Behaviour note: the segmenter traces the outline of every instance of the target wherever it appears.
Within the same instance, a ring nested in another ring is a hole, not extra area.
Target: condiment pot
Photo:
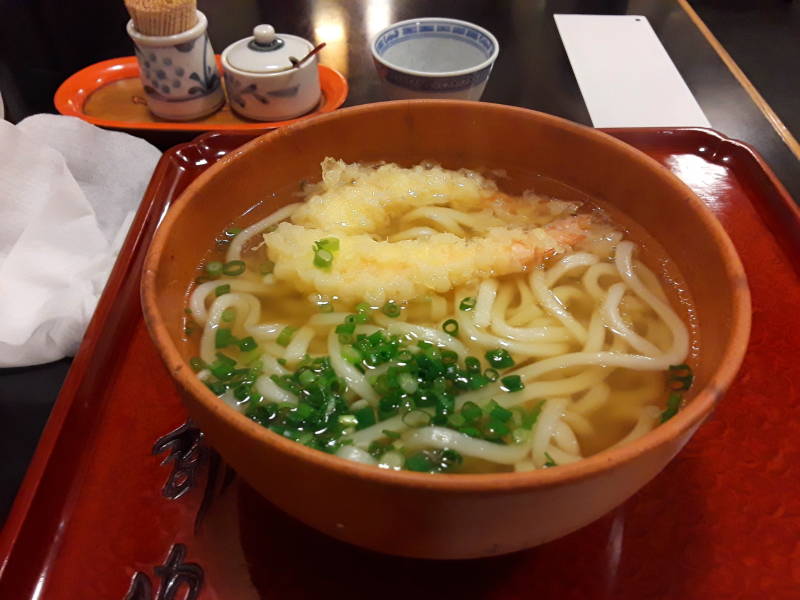
[[[321,96],[317,55],[307,56],[315,48],[309,41],[297,36],[286,34],[276,34],[271,25],[259,25],[254,28],[252,37],[245,38],[230,45],[221,53],[227,94],[231,108],[241,116],[260,121],[278,121],[294,118],[313,110],[318,104]]]

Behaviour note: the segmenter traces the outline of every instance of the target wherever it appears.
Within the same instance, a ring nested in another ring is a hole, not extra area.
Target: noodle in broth
[[[309,188],[306,201],[291,204],[235,234],[227,246],[225,260],[205,264],[211,278],[191,290],[187,311],[202,328],[197,357],[192,363],[199,376],[221,399],[279,434],[350,460],[387,468],[435,472],[523,471],[563,465],[641,437],[677,410],[674,394],[665,410],[669,369],[679,373],[684,391],[691,382],[689,329],[673,308],[658,276],[636,257],[638,247],[607,219],[584,212],[585,206],[526,194],[521,198],[508,197],[477,173],[447,171],[431,164],[403,170],[394,165],[382,166],[384,179],[376,179],[375,169],[325,159],[322,183]],[[519,262],[488,254],[494,248],[506,248]],[[419,177],[434,181],[434,192],[426,195]]]

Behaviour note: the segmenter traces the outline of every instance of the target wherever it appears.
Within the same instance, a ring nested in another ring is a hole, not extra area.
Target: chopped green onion
[[[333,252],[338,251],[340,246],[338,238],[330,237],[332,238],[325,238],[320,240],[315,243],[318,248],[327,250]]]
[[[668,386],[671,391],[676,392],[684,392],[689,390],[693,382],[694,377],[692,369],[686,364],[681,364],[677,365],[672,365],[668,367]]]
[[[494,409],[499,407],[499,405],[494,399],[490,399],[488,403],[483,407],[482,412],[485,415],[489,415]]]
[[[454,351],[443,349],[441,352],[441,360],[443,364],[448,365],[455,365],[458,360],[458,354]]]
[[[234,396],[238,401],[242,402],[250,400],[251,389],[250,385],[243,384],[238,386],[233,390]]]
[[[287,326],[280,332],[276,340],[278,344],[284,347],[288,346],[297,330],[297,327]]]
[[[313,264],[317,267],[322,268],[328,268],[332,265],[333,259],[333,254],[329,251],[323,249],[319,249],[315,251]]]
[[[346,427],[350,426],[354,427],[358,425],[358,420],[355,415],[348,414],[338,416],[338,423]]]
[[[393,300],[389,300],[384,304],[382,308],[382,312],[387,316],[391,318],[397,318],[401,313],[401,309],[399,305]]]
[[[335,329],[335,333],[341,335],[352,335],[354,332],[356,327],[355,323],[345,323],[338,325]]]
[[[236,309],[233,307],[228,307],[222,312],[221,316],[221,320],[224,322],[229,323],[234,321],[236,316]]]
[[[414,358],[414,355],[410,351],[406,350],[402,350],[398,352],[395,358],[398,363],[407,364],[411,362]]]
[[[459,333],[459,326],[458,322],[454,319],[448,319],[443,323],[442,328],[445,332],[454,337],[457,337]]]
[[[229,328],[218,328],[215,333],[215,347],[218,349],[224,348],[228,346],[237,342],[237,340]]]
[[[242,229],[237,227],[233,227],[228,229],[224,232],[226,236],[230,237],[234,237],[239,234],[242,230]]]
[[[213,364],[209,366],[209,369],[216,379],[228,379],[232,374],[235,368],[236,361],[229,357],[221,353],[217,353],[216,356],[217,360]]]
[[[408,457],[405,462],[405,469],[418,472],[427,472],[433,469],[433,463],[429,457],[421,452]]]
[[[501,378],[502,390],[509,392],[514,392],[522,390],[525,387],[519,375],[508,375],[508,376]]]
[[[377,459],[381,456],[386,452],[393,449],[393,446],[384,444],[382,441],[375,440],[368,445],[367,451],[370,455]]]
[[[289,420],[292,424],[300,424],[310,419],[314,412],[313,407],[305,403],[299,403],[296,407],[292,409]]]
[[[402,418],[403,423],[409,427],[413,428],[426,426],[430,424],[431,418],[429,414],[422,410],[416,409],[406,413]]]
[[[493,349],[495,350],[490,350],[485,353],[485,359],[489,362],[490,366],[496,369],[502,369],[512,367],[515,363],[509,353],[504,349]]]
[[[228,390],[228,386],[223,383],[219,382],[206,382],[207,387],[216,395],[219,396],[223,394]]]
[[[512,417],[513,413],[509,410],[498,405],[492,409],[490,413],[490,417],[504,423],[508,422]]]
[[[466,421],[465,417],[461,414],[456,413],[448,416],[447,420],[447,424],[451,427],[457,429],[466,425]]]
[[[463,457],[456,450],[450,449],[444,449],[441,453],[441,457],[440,466],[441,470],[446,471],[452,470],[454,468],[459,466],[463,461]]]
[[[253,369],[259,374],[263,369],[263,363],[259,359],[263,356],[263,352],[256,347],[254,350],[247,351],[240,355],[240,362],[248,366],[248,368]]]
[[[342,345],[341,353],[342,357],[351,364],[356,365],[360,363],[362,359],[361,353],[352,346],[352,345]]]
[[[490,382],[488,378],[481,374],[473,374],[468,380],[467,385],[468,389],[475,390],[480,389],[486,386]]]
[[[545,452],[544,454],[547,460],[544,464],[544,467],[549,468],[558,466],[554,459],[548,454],[550,453]]]
[[[231,290],[230,284],[225,284],[223,285],[217,286],[215,289],[215,296],[218,297],[225,294],[229,293]]]
[[[217,347],[235,347],[236,359],[220,354],[210,366],[198,360],[189,363],[196,369],[209,368],[211,375],[204,383],[217,396],[230,396],[249,407],[243,412],[277,434],[319,450],[333,453],[352,440],[347,437],[355,430],[361,430],[394,416],[402,419],[403,427],[446,426],[467,436],[500,444],[527,443],[542,403],[531,410],[505,408],[493,400],[483,403],[466,402],[456,411],[456,399],[465,391],[483,388],[492,380],[501,380],[500,371],[491,361],[503,363],[505,352],[498,351],[490,359],[489,369],[477,356],[466,357],[423,340],[412,341],[381,329],[371,333],[356,333],[359,323],[375,309],[362,302],[334,328],[334,334],[348,339],[341,347],[341,357],[360,371],[378,394],[377,406],[372,406],[364,400],[349,403],[351,391],[330,365],[331,356],[306,357],[282,375],[268,375],[271,381],[298,399],[296,406],[268,403],[256,390],[255,381],[264,372],[263,351],[254,337],[235,338],[230,325],[222,324],[213,330]],[[406,468],[438,473],[457,471],[464,460],[459,453],[445,448],[414,451],[405,460]],[[376,458],[393,451],[399,466],[402,437],[398,431],[385,430],[367,449]],[[297,329],[293,326],[285,326],[277,336],[278,345],[289,346]],[[520,376],[506,375],[502,383],[508,391],[522,383]],[[231,307],[223,313],[226,322],[235,321],[239,312]],[[253,405],[269,405],[270,409],[257,411]],[[279,359],[280,364],[287,366],[285,360]],[[390,302],[386,306],[399,306]]]
[[[474,438],[481,438],[482,436],[480,431],[476,427],[472,426],[465,426],[458,429],[459,432]]]
[[[223,263],[219,261],[212,261],[207,263],[205,269],[208,274],[213,277],[219,277],[223,272]]]
[[[313,246],[314,256],[313,263],[317,268],[327,269],[331,267],[333,260],[333,253],[339,249],[339,240],[336,238],[325,238],[314,242]]]
[[[259,265],[259,274],[264,275],[270,274],[274,271],[275,263],[269,260],[267,260]]]
[[[464,361],[467,372],[475,374],[481,372],[481,365],[479,359],[471,356],[467,356]]]
[[[258,347],[258,345],[255,340],[252,336],[249,336],[239,341],[239,347],[241,351],[246,352],[252,351]]]
[[[531,430],[538,420],[539,416],[541,412],[545,401],[542,400],[536,404],[531,411],[527,413],[523,416],[521,425],[523,429]]]
[[[397,376],[397,382],[400,387],[404,392],[408,394],[412,394],[417,391],[419,385],[417,380],[414,376],[407,372],[403,372]]]
[[[505,423],[493,418],[491,418],[485,426],[484,431],[487,438],[497,439],[509,434],[510,430]]]
[[[669,395],[667,402],[667,407],[662,413],[660,418],[660,422],[663,423],[667,421],[677,414],[679,410],[682,398],[678,393],[673,393]]]
[[[317,375],[310,369],[302,370],[298,375],[298,380],[301,385],[306,386],[310,385],[312,383],[317,379]]]
[[[231,368],[235,366],[236,362],[235,360],[222,353],[216,353],[216,357],[218,362],[225,365],[230,366]]]
[[[223,265],[222,271],[224,275],[229,276],[236,276],[240,275],[245,272],[246,266],[243,260],[234,260],[228,262]]]
[[[512,431],[512,439],[515,444],[521,444],[529,440],[530,434],[528,430],[522,428],[518,428]]]
[[[468,422],[471,422],[476,420],[483,416],[483,413],[480,407],[473,402],[469,401],[463,405],[461,409],[461,413]]]
[[[189,362],[190,365],[194,372],[198,372],[208,367],[203,360],[198,357],[192,357]]]
[[[459,309],[463,311],[469,311],[473,309],[476,305],[476,297],[466,297],[461,300],[459,305]]]
[[[376,418],[374,410],[371,406],[368,406],[354,412],[354,415],[358,422],[357,429],[363,429],[376,423]]]

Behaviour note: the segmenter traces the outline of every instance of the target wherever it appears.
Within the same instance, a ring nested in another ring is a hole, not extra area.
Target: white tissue
[[[52,115],[35,115],[15,125],[0,120],[0,367],[23,366],[49,362],[75,353],[101,293],[122,241],[161,153],[146,141],[122,133],[105,131],[76,118]]]

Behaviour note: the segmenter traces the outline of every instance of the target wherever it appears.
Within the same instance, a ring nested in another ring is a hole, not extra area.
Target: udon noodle
[[[244,229],[227,231],[224,260],[207,260],[203,280],[190,291],[187,313],[202,329],[193,369],[222,400],[278,434],[346,459],[387,468],[434,472],[522,471],[564,465],[640,437],[677,412],[692,375],[687,365],[691,331],[677,311],[659,276],[637,257],[637,245],[595,207],[525,193],[521,198],[502,194],[493,182],[471,171],[449,171],[427,163],[407,170],[393,165],[369,167],[325,159],[321,183],[306,186],[304,201],[290,204]]]

